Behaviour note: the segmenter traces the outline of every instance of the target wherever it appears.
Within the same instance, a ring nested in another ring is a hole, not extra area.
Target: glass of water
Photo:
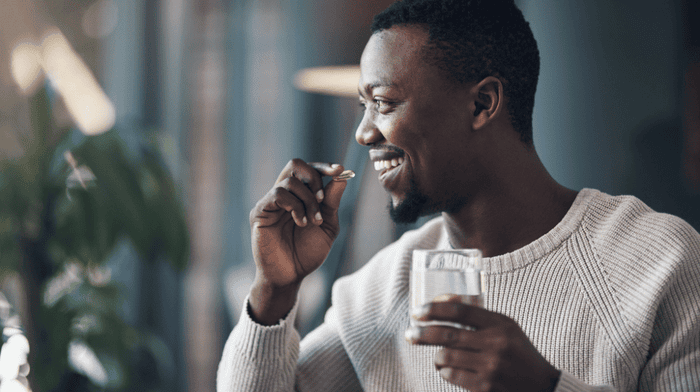
[[[482,253],[477,249],[455,249],[453,250],[413,250],[412,268],[410,282],[410,297],[411,314],[413,314],[424,305],[434,301],[437,297],[450,294],[459,295],[464,303],[472,305],[483,306],[483,292],[481,268]],[[469,328],[459,324],[440,321],[419,321],[411,317],[412,326],[443,325],[459,328]]]

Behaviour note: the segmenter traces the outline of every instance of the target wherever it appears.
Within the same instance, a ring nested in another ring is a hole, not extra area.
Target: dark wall
[[[547,168],[558,181],[574,189],[593,187],[612,194],[635,194],[654,209],[679,215],[698,227],[700,215],[698,196],[690,190],[682,170],[683,138],[683,78],[689,59],[688,51],[689,11],[697,6],[684,5],[682,0],[631,0],[617,1],[593,0],[584,2],[544,0],[535,2],[519,1],[526,18],[530,22],[541,51],[542,67],[533,120],[536,148]]]

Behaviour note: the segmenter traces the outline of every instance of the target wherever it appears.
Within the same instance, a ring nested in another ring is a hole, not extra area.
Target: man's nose
[[[369,110],[366,110],[363,116],[363,118],[356,131],[355,137],[358,143],[364,146],[372,145],[378,143],[384,138],[382,134],[376,126],[372,118],[373,117]]]

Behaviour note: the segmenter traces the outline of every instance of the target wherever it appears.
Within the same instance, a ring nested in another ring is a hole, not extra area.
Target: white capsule
[[[349,179],[355,177],[355,175],[354,171],[348,169],[344,171],[340,174],[334,177],[333,178],[334,181],[341,181]],[[317,212],[316,218],[319,222],[322,218],[320,212]]]

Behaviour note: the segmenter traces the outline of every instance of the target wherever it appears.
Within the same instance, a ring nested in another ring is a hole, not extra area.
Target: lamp
[[[342,65],[338,66],[330,66],[316,67],[303,69],[296,73],[294,80],[294,86],[298,89],[303,91],[334,96],[349,97],[357,97],[357,90],[360,74],[360,70],[359,65]]]

